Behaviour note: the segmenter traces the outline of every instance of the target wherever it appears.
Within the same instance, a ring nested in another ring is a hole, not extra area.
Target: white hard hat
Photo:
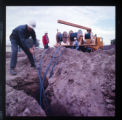
[[[34,29],[36,26],[36,22],[34,21],[30,21],[28,25],[30,28]]]

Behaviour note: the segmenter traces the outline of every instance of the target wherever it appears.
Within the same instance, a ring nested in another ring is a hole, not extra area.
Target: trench
[[[40,90],[39,86],[40,88],[38,77],[33,80],[35,82],[30,82],[22,83],[22,82],[17,84],[17,86],[14,86],[14,89],[18,90],[22,90],[28,95],[34,98],[38,103],[40,106]],[[49,108],[48,110],[45,104],[44,97],[44,95],[42,95],[42,108],[45,112],[47,116],[70,116],[66,110],[64,106],[59,103],[58,103],[51,105],[50,106],[51,101],[50,97],[49,97],[52,91],[48,91],[46,94],[48,102]],[[49,80],[45,79],[44,85],[44,89],[45,91],[48,86],[48,81]],[[24,80],[19,80],[22,81]]]

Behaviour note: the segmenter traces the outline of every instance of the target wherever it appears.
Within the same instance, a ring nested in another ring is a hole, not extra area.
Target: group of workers
[[[35,67],[34,58],[33,60],[33,55],[37,40],[36,37],[35,30],[34,30],[36,27],[36,23],[33,21],[32,20],[29,24],[21,25],[17,27],[14,29],[13,30],[10,36],[11,46],[12,53],[11,54],[10,69],[10,73],[11,75],[15,75],[18,73],[15,71],[16,63],[17,65],[17,60],[18,48],[20,48],[24,51],[28,58],[30,62],[31,66],[31,67]],[[42,40],[44,47],[44,49],[46,49],[50,46],[48,46],[49,41],[48,34],[46,31],[43,37],[42,36]],[[32,38],[32,42],[33,42],[31,46],[31,48],[28,43],[27,45],[26,39],[29,39],[30,37]]]
[[[84,36],[82,30],[78,30],[78,32],[74,32],[71,30],[70,32],[69,30],[69,35],[66,31],[62,33],[57,31],[56,40],[57,40],[57,44],[55,45],[61,45],[62,40],[64,44],[65,42],[66,44],[74,47],[74,45],[77,50],[78,50],[80,45],[85,44],[86,43],[87,45],[87,43],[89,44],[90,43],[93,43],[94,42],[94,38],[92,33],[91,30],[87,30],[87,31]],[[89,41],[90,42],[88,43],[88,39]]]
[[[31,67],[35,67],[35,65],[33,57],[34,51],[37,41],[35,31],[34,29],[36,28],[36,23],[33,21],[32,20],[29,24],[21,25],[17,27],[14,29],[13,30],[10,36],[11,46],[12,51],[11,55],[10,68],[10,73],[11,75],[15,75],[17,74],[15,70],[15,69],[17,62],[17,58],[18,48],[23,50],[27,56],[30,62],[31,66]],[[73,31],[70,35],[70,39],[72,40],[73,38],[74,42],[74,46],[75,44],[77,51],[79,48],[79,46],[78,39],[82,38],[83,41],[83,34],[81,30],[80,29],[77,33],[73,33]],[[50,46],[48,46],[49,40],[48,34],[46,31],[45,33],[42,37],[42,41],[44,46],[44,49],[46,49]],[[87,30],[87,33],[85,35],[85,39],[92,39],[92,35],[90,30]],[[32,38],[32,42],[31,47],[26,41],[27,39],[31,40],[29,38]],[[62,40],[62,36],[59,36],[61,34],[58,34],[58,36],[59,41],[56,42],[60,42]],[[63,39],[63,41],[67,41],[65,40],[67,35],[65,32]],[[75,38],[77,39],[74,39]]]
[[[80,34],[79,34],[79,37],[77,32],[77,37],[73,38],[74,40],[74,46],[76,46],[77,51],[79,48],[79,42],[80,44],[80,45],[84,43],[86,43],[87,38],[88,39],[91,40],[92,43],[94,40],[93,35],[91,31],[92,30],[87,30],[87,31],[84,36],[84,40],[83,38],[83,34],[81,30],[79,30],[78,33],[80,31],[82,33]],[[81,41],[80,39],[81,36]]]

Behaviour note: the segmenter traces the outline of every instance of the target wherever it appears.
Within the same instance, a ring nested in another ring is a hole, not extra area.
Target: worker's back
[[[74,38],[77,38],[77,32],[73,33],[71,33],[70,36],[70,40],[73,41],[74,41]]]
[[[90,33],[86,33],[85,35],[85,39],[91,39],[91,34]]]
[[[19,39],[24,37],[24,39],[28,39],[31,35],[35,40],[35,32],[32,28],[30,32],[27,28],[27,24],[24,25],[21,25],[17,27],[14,29],[13,30],[11,35],[9,36],[11,36],[18,40]]]
[[[57,35],[57,37],[58,41],[62,41],[62,34],[61,33]]]

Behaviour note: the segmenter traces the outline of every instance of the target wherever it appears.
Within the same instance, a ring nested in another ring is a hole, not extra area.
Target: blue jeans
[[[76,46],[76,50],[80,49],[79,48],[79,46]]]
[[[23,52],[24,51],[28,58],[32,66],[33,64],[34,66],[34,60],[32,55],[27,47],[23,46],[23,43],[21,41],[17,41],[17,40],[11,37],[10,39],[11,41],[11,49],[12,51],[11,55],[10,68],[11,69],[16,67],[17,61],[18,47],[22,48]]]
[[[76,48],[74,49],[78,50],[79,48],[78,43],[75,43]]]

